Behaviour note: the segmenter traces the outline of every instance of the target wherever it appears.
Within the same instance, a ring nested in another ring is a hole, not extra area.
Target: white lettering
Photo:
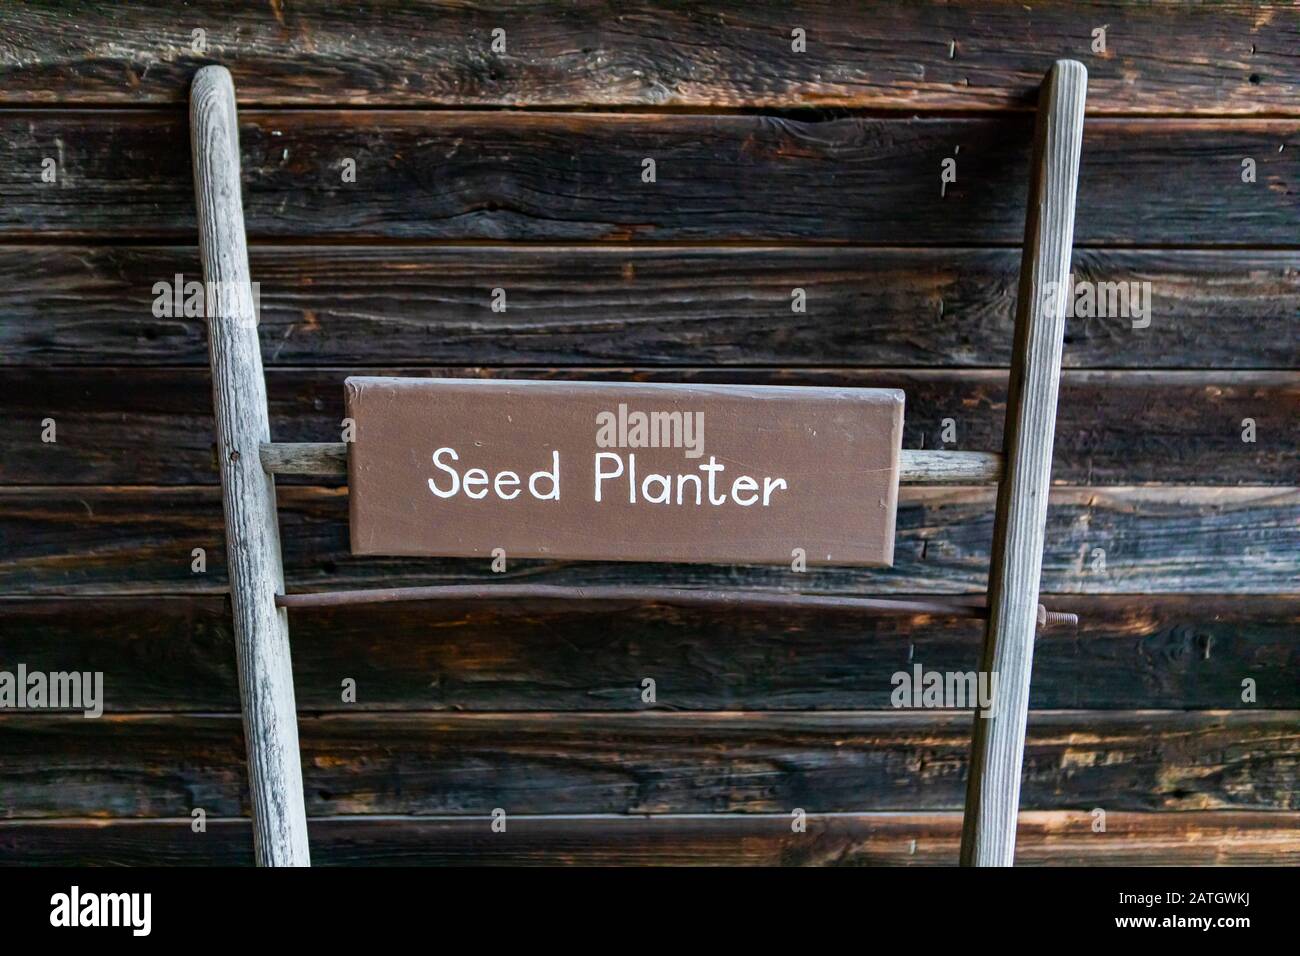
[[[445,493],[439,489],[432,478],[428,480],[429,489],[437,496],[441,498],[450,498],[455,496],[459,489],[460,481],[458,473],[453,468],[440,462],[439,458],[445,454],[449,454],[452,460],[458,460],[458,456],[454,449],[448,447],[438,448],[432,457],[435,466],[449,473],[452,479],[452,488]]]
[[[433,478],[428,479],[429,490],[438,498],[451,499],[462,491],[470,499],[483,500],[493,493],[502,500],[514,500],[522,494],[520,487],[522,480],[516,471],[504,470],[493,476],[484,468],[474,467],[467,469],[463,476],[443,459],[459,461],[460,457],[454,448],[441,446],[432,456],[433,464],[450,477],[450,488],[442,489]],[[560,463],[558,450],[552,450],[551,470],[539,470],[532,473],[526,483],[530,494],[539,501],[560,500]],[[550,488],[544,488],[547,481]]]

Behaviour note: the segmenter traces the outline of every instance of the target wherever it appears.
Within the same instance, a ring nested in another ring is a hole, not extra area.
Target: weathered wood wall
[[[868,3],[416,2],[118,3],[17,3],[0,9],[0,328],[0,668],[104,671],[107,714],[0,713],[0,863],[250,862],[251,842],[202,319],[154,315],[154,283],[199,278],[185,103],[193,71],[209,61],[229,65],[240,97],[244,195],[276,440],[336,440],[344,375],[354,372],[898,386],[907,389],[906,447],[992,449],[1000,443],[1034,92],[1053,58],[1080,58],[1091,72],[1074,259],[1078,279],[1151,283],[1150,326],[1112,315],[1069,320],[1043,583],[1046,603],[1082,615],[1079,632],[1046,631],[1036,652],[1018,860],[1023,863],[1297,863],[1300,855],[1300,90],[1300,11],[1292,3]],[[296,611],[290,619],[314,860],[318,863],[954,863],[970,718],[890,709],[891,674],[914,663],[941,670],[975,668],[981,632],[972,620],[597,602],[520,602]],[[519,563],[510,573],[533,582],[707,584],[897,594],[982,591],[991,541],[991,488],[905,489],[895,569],[885,572]],[[348,555],[343,490],[302,480],[281,482],[281,525],[289,587],[482,580],[488,569],[468,562],[355,560]],[[657,706],[641,703],[641,678],[657,679]],[[490,832],[495,807],[512,814],[506,835]],[[943,159],[957,159],[957,182],[940,189]],[[794,807],[810,813],[807,834],[790,831]],[[807,313],[791,313],[791,289],[806,290]],[[508,312],[491,311],[492,289],[507,290]],[[343,679],[357,680],[358,702],[341,702]],[[641,182],[642,159],[656,159],[657,182]],[[807,52],[791,51],[792,29],[806,30]]]

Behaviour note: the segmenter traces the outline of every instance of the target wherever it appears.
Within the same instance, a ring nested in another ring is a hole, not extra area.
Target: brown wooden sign
[[[356,424],[348,459],[352,553],[365,555],[490,556],[498,547],[509,558],[791,564],[801,551],[810,564],[889,565],[892,560],[904,394],[893,389],[587,383],[376,377],[346,379],[347,414]]]

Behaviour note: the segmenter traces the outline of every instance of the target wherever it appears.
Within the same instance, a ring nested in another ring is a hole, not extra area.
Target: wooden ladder
[[[191,90],[190,121],[201,257],[208,300],[209,346],[231,593],[257,861],[259,865],[310,865],[287,620],[287,607],[409,599],[462,598],[507,599],[524,595],[585,597],[609,595],[652,599],[849,606],[868,612],[968,614],[987,618],[981,670],[998,674],[998,700],[992,717],[975,716],[961,850],[962,865],[1007,866],[1013,862],[1033,646],[1038,624],[1071,620],[1071,615],[1049,615],[1038,603],[1087,80],[1084,65],[1066,59],[1053,64],[1040,87],[1002,453],[902,451],[900,479],[911,483],[999,483],[986,607],[960,600],[915,601],[654,588],[565,588],[531,585],[463,586],[285,595],[273,476],[277,474],[346,474],[346,444],[272,444],[241,200],[239,146],[234,88],[227,69],[215,65],[198,71]]]

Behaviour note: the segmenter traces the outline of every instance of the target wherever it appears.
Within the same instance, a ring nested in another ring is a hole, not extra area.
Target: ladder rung
[[[347,472],[347,443],[262,443],[259,448],[262,467],[268,474],[283,475],[344,476]]]
[[[915,484],[983,484],[996,483],[1001,475],[1002,457],[999,453],[981,452],[903,449],[900,454],[900,482]],[[345,476],[347,471],[347,444],[339,443],[265,443],[260,446],[262,468],[272,475]]]
[[[1001,479],[1003,456],[999,453],[987,452],[902,449],[900,453],[900,482],[914,484],[995,484]]]

